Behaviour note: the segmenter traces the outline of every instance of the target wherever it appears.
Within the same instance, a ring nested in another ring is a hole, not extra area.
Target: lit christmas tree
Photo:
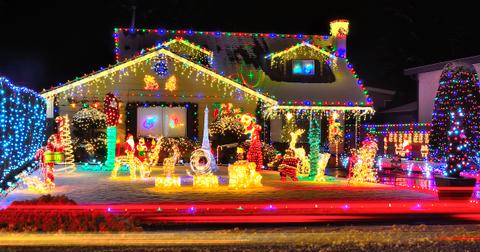
[[[448,133],[447,141],[448,149],[447,169],[444,174],[449,177],[459,177],[461,171],[471,166],[469,161],[468,150],[470,146],[465,134],[464,127],[464,121],[465,115],[462,108],[459,108],[455,111],[450,113],[451,127]]]
[[[321,133],[321,129],[316,118],[312,118],[310,121],[309,133],[308,137],[310,148],[309,158],[310,166],[310,170],[309,177],[315,177],[317,174],[319,158],[320,151]]]
[[[70,123],[69,119],[68,114],[64,116],[63,115],[64,121],[64,123],[63,128],[61,132],[61,138],[62,144],[64,147],[64,154],[65,158],[64,162],[65,166],[62,170],[68,171],[69,172],[73,172],[75,169],[73,150],[73,147],[71,137]]]
[[[462,129],[465,140],[461,140],[463,144],[468,142],[469,146],[466,150],[466,154],[470,161],[479,157],[480,147],[480,86],[474,67],[471,65],[460,63],[449,63],[445,67],[440,77],[439,88],[436,95],[432,117],[432,124],[429,146],[431,150],[430,154],[433,159],[438,162],[450,162],[451,155],[458,156],[450,151],[457,152],[450,145],[451,136],[447,132],[458,126],[457,124],[462,117]],[[459,176],[459,170],[452,171],[449,167],[447,174],[449,176]],[[459,108],[464,116],[457,115]],[[453,145],[463,145],[454,141]],[[462,169],[467,168],[462,165]],[[452,121],[452,113],[454,118]]]

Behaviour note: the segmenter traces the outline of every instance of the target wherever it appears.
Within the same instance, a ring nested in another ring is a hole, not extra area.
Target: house
[[[478,73],[480,73],[480,55],[476,55],[478,56],[474,56],[447,61],[427,65],[406,69],[404,71],[404,75],[411,76],[417,80],[418,80],[418,100],[417,104],[418,108],[418,123],[427,123],[431,122],[434,105],[434,101],[439,85],[440,76],[443,68],[448,63],[455,61],[468,63],[473,65]]]
[[[114,33],[116,64],[42,92],[42,96],[47,99],[47,116],[51,121],[56,115],[72,114],[79,110],[79,104],[101,108],[105,95],[111,91],[120,101],[121,122],[118,127],[117,140],[122,141],[128,132],[136,136],[159,135],[178,137],[182,136],[196,139],[202,130],[203,112],[206,106],[211,107],[217,104],[232,104],[245,112],[257,116],[263,127],[263,137],[264,141],[279,142],[285,114],[293,114],[297,118],[307,120],[314,116],[325,119],[335,114],[343,124],[345,120],[361,120],[374,112],[372,99],[347,58],[346,40],[348,35],[348,20],[331,21],[329,35],[223,32],[208,32],[185,30],[115,28]]]

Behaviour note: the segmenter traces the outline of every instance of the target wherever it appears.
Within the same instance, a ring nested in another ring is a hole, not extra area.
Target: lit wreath
[[[211,163],[214,158],[212,154],[208,150],[202,149],[198,149],[194,151],[193,150],[190,160],[190,166],[195,175],[207,175],[212,173],[211,167]],[[206,162],[205,163],[201,163],[202,158],[205,158]]]

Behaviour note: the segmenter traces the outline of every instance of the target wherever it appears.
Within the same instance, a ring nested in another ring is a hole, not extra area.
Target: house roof
[[[206,32],[153,29],[143,29],[115,28],[116,60],[125,60],[140,53],[145,49],[179,37],[189,41],[213,53],[213,62],[212,67],[216,72],[233,79],[245,79],[243,75],[264,70],[269,64],[269,55],[285,51],[293,47],[303,44],[332,57],[337,59],[337,68],[333,70],[335,74],[335,81],[328,83],[310,83],[275,81],[270,75],[262,76],[250,83],[244,83],[254,89],[277,99],[280,103],[300,105],[311,104],[331,104],[347,106],[372,106],[372,101],[368,96],[368,91],[363,88],[363,81],[358,78],[352,65],[347,59],[341,58],[335,50],[335,37],[324,35],[301,35],[262,33]]]
[[[475,55],[477,56],[473,56],[462,58],[446,61],[444,61],[427,65],[410,68],[404,70],[404,75],[410,76],[411,75],[415,75],[421,73],[442,70],[444,66],[448,63],[455,61],[456,62],[463,62],[467,63],[472,64],[480,63],[480,55]]]
[[[364,110],[371,110],[372,102],[363,86],[363,81],[359,79],[351,63],[345,58],[338,57],[334,49],[335,40],[330,36],[245,33],[203,32],[143,29],[136,30],[117,28],[114,33],[117,60],[124,61],[111,67],[69,82],[53,89],[43,92],[43,96],[50,96],[63,91],[109,74],[158,55],[160,51],[165,52],[171,57],[194,65],[197,69],[219,78],[233,86],[267,101],[271,104],[288,107],[296,106],[319,107],[333,106],[340,107],[345,107],[345,110],[366,108]],[[335,66],[333,70],[335,74],[335,81],[328,83],[310,83],[275,81],[263,71],[268,63],[267,56],[273,53],[278,53],[305,42],[317,48],[321,48],[322,52],[332,55],[335,60]],[[190,43],[199,47],[199,51],[213,57],[212,64],[204,65],[193,62],[187,57],[171,50],[168,46],[175,39],[186,40]],[[246,74],[253,73],[258,73],[254,84],[242,82]]]
[[[368,86],[366,87],[365,87],[369,92],[382,94],[389,95],[395,95],[396,91],[392,90],[385,89],[379,88]]]
[[[378,112],[379,113],[396,113],[411,112],[416,111],[418,108],[418,102],[414,101],[416,102],[413,102],[402,105],[385,110]]]

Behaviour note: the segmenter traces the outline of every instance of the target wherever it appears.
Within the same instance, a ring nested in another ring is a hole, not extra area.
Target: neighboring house
[[[381,111],[387,107],[392,101],[396,92],[397,91],[378,88],[368,86],[364,88],[369,91],[369,95],[373,100],[375,112],[376,111]]]
[[[478,74],[480,71],[480,55],[475,56],[446,61],[428,65],[411,68],[404,70],[404,74],[408,76],[412,76],[418,80],[418,123],[426,123],[431,122],[433,109],[434,105],[434,101],[439,85],[440,76],[443,68],[447,63],[455,61],[468,63],[473,64]]]
[[[52,118],[59,114],[73,114],[82,107],[74,104],[86,104],[101,108],[105,94],[112,92],[120,99],[122,123],[118,126],[118,140],[122,141],[127,133],[139,136],[161,134],[165,136],[197,138],[202,131],[203,111],[207,105],[210,109],[216,104],[231,104],[247,113],[261,117],[265,140],[279,141],[283,115],[291,113],[307,120],[312,114],[323,118],[336,114],[343,120],[350,118],[362,119],[374,111],[372,100],[346,56],[346,40],[348,32],[348,20],[337,20],[330,23],[330,35],[297,35],[268,33],[208,32],[173,30],[116,28],[114,36],[117,64],[42,92],[48,102],[47,117]],[[175,116],[174,123],[167,123],[168,117]],[[169,131],[167,127],[177,127]]]

